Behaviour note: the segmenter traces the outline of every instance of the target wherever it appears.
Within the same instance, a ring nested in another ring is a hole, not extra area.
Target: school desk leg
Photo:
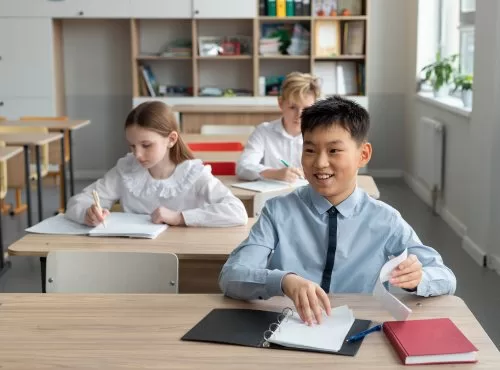
[[[67,202],[66,181],[66,176],[65,155],[65,141],[64,130],[62,130],[63,136],[61,140],[61,162],[60,189],[63,193],[63,201],[64,213],[66,210]]]
[[[26,190],[27,215],[28,219],[28,227],[32,227],[32,218],[31,211],[32,213],[31,200],[31,191],[30,187],[31,183],[30,168],[30,164],[29,159],[30,155],[29,151],[29,147],[28,145],[24,145],[25,174]]]
[[[40,257],[41,276],[42,293],[46,293],[46,257]]]
[[[42,182],[40,156],[40,147],[38,144],[35,149],[36,151],[36,162],[37,184],[37,188],[38,206],[39,222],[43,221],[43,215],[42,194]]]
[[[69,143],[69,152],[70,156],[69,161],[70,183],[70,196],[74,196],[74,182],[73,163],[73,143],[72,134],[71,130],[68,131]]]
[[[1,216],[2,216],[0,211],[0,213],[0,276],[1,276],[7,271],[10,266],[10,262],[4,260],[3,237],[2,232],[2,226],[1,221],[2,223]]]

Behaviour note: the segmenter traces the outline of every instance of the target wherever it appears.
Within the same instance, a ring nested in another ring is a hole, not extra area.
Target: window
[[[474,60],[474,43],[475,37],[474,33],[475,17],[476,0],[461,0],[460,19],[460,24],[459,28],[460,36],[460,72],[463,74],[473,74]]]
[[[439,31],[439,41],[440,48],[444,56],[456,54],[460,54],[459,65],[459,73],[464,74],[473,74],[474,52],[474,32],[475,16],[476,0],[440,0]]]

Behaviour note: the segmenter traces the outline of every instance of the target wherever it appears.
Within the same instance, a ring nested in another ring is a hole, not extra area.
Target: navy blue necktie
[[[329,217],[328,249],[326,257],[326,261],[322,277],[321,288],[327,293],[329,293],[334,262],[337,243],[337,215],[338,213],[335,207],[331,207],[328,211]]]

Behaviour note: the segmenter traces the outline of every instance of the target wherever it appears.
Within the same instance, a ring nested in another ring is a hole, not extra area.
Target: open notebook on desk
[[[363,320],[355,319],[352,311],[346,306],[341,306],[332,309],[331,316],[324,315],[322,323],[309,326],[302,322],[298,315],[289,308],[284,309],[281,314],[276,312],[250,309],[214,309],[180,339],[182,340],[220,343],[256,347],[280,349],[289,349],[328,353],[341,355],[354,356],[357,352],[363,340],[346,343],[346,338],[367,329],[370,324],[370,320]]]
[[[79,224],[68,219],[62,214],[48,218],[37,224],[25,230],[31,233],[69,235],[82,235],[106,237],[125,237],[154,239],[168,227],[164,224],[155,224],[151,222],[151,215],[146,215],[117,212],[111,212],[105,219],[105,226],[101,224],[95,227],[89,227],[85,225]]]
[[[271,180],[258,180],[249,182],[239,183],[232,184],[231,186],[253,191],[258,192],[269,192],[297,188],[303,186],[308,185],[308,181],[303,179],[299,179],[292,183],[288,183],[283,181]]]

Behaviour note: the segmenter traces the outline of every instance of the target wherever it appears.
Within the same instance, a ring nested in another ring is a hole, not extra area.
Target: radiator
[[[433,211],[435,208],[438,194],[443,191],[444,165],[444,157],[445,135],[444,124],[428,117],[422,117],[418,123],[417,128],[417,144],[416,167],[416,174],[419,180],[425,184],[432,193]]]

